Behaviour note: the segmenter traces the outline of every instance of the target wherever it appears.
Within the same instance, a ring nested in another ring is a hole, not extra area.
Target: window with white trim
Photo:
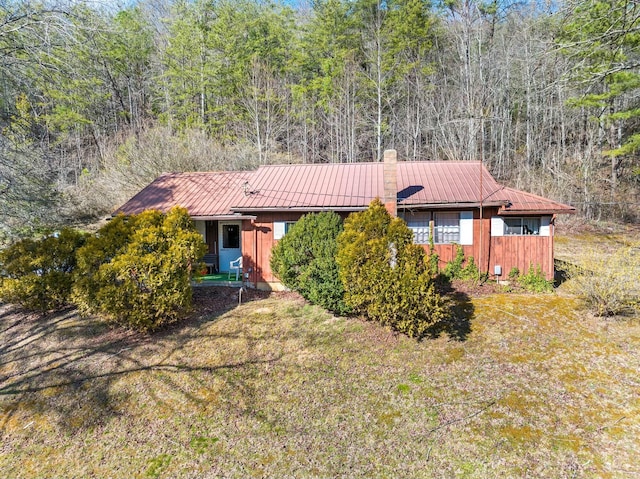
[[[522,236],[526,235],[545,236],[552,236],[552,216],[546,216],[504,217],[495,216],[491,218],[491,236]]]
[[[279,221],[273,223],[274,240],[278,240],[282,238],[290,229],[295,223],[295,221]]]
[[[460,243],[460,212],[436,212],[434,215],[434,243],[441,244]]]
[[[429,244],[430,233],[430,224],[431,214],[428,212],[406,212],[402,215],[408,227],[412,230],[415,244]]]
[[[540,235],[541,219],[540,217],[504,217],[504,235]]]

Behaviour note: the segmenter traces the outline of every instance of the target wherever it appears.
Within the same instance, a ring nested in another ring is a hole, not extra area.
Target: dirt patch
[[[239,293],[240,289],[235,287],[209,286],[201,286],[197,288],[193,288],[193,301],[194,311],[193,316],[200,317],[226,311],[240,304],[240,300],[244,303],[267,298],[272,293],[253,289],[243,289],[241,299]]]
[[[462,293],[472,297],[480,297],[497,293],[502,292],[504,288],[499,284],[493,281],[489,281],[482,283],[478,283],[473,281],[453,280],[451,283],[451,289],[456,293]]]

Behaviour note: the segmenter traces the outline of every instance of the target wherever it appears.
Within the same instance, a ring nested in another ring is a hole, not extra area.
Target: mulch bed
[[[503,287],[494,281],[487,281],[481,284],[473,281],[453,280],[450,284],[438,289],[441,294],[459,295],[464,294],[473,297],[485,296],[503,292]]]
[[[201,286],[197,288],[193,288],[193,304],[196,317],[225,312],[240,304],[239,295],[240,288],[235,287],[215,286]],[[242,303],[268,298],[272,293],[254,289],[243,289],[241,299]]]

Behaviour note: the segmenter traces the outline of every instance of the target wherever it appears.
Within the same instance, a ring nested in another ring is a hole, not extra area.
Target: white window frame
[[[296,222],[294,221],[274,221],[273,226],[273,234],[274,240],[278,240],[282,239],[285,235]]]
[[[430,212],[419,211],[414,213],[408,212],[404,212],[403,218],[413,233],[413,238],[414,244],[429,244],[431,235],[432,234],[430,226],[431,218],[432,216]]]
[[[434,212],[433,218],[434,224],[433,236],[434,238],[434,244],[450,244],[473,245],[473,211],[459,211],[455,212],[445,211],[440,212]],[[445,215],[449,218],[448,224],[442,225],[438,225],[438,219],[444,217]],[[450,221],[456,216],[457,221]]]
[[[491,217],[491,236],[508,236],[512,237],[527,236],[551,236],[551,216],[543,216],[518,216],[496,217]],[[538,219],[540,223],[538,229],[538,233],[532,233],[528,234],[524,233],[516,234],[507,234],[507,229],[506,220],[509,219],[518,219],[522,220],[531,219]]]
[[[433,232],[434,244],[459,244],[460,240],[460,216],[458,212],[453,212],[448,211],[444,212],[435,212],[433,216]]]

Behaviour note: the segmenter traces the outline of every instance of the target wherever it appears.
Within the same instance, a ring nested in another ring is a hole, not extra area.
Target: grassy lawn
[[[214,307],[164,333],[145,336],[114,330],[94,318],[79,318],[72,310],[44,317],[30,316],[8,306],[0,306],[0,474],[4,477],[405,477],[482,478],[505,477],[640,477],[640,322],[636,319],[615,320],[593,318],[571,297],[563,293],[543,295],[495,294],[473,298],[466,308],[469,332],[454,340],[447,334],[420,342],[395,335],[373,323],[333,317],[289,294],[260,297],[239,306],[233,289],[199,288],[201,293],[214,298]]]

